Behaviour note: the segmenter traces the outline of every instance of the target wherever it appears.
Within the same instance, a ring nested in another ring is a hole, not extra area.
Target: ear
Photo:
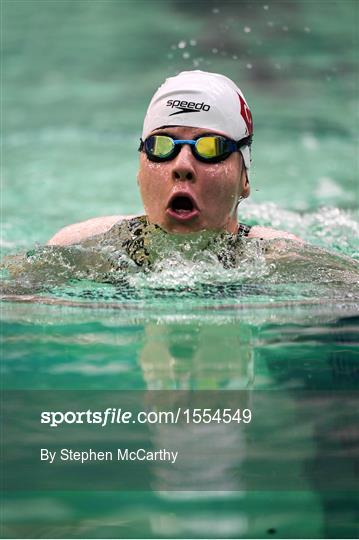
[[[242,170],[241,181],[241,191],[242,189],[241,196],[242,198],[246,198],[249,197],[250,193],[250,185],[248,176],[246,168],[243,166]]]

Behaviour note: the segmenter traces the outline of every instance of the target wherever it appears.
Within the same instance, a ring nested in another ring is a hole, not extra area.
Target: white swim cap
[[[251,112],[241,91],[232,80],[220,74],[195,70],[181,72],[176,76],[169,78],[161,85],[152,98],[144,120],[142,139],[145,140],[153,130],[166,126],[183,126],[205,128],[217,131],[236,141],[253,135],[253,124]],[[251,163],[250,146],[243,146],[241,150],[245,166],[248,170]]]

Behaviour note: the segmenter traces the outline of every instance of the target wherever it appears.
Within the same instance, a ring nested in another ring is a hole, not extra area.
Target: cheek
[[[154,197],[158,192],[164,184],[165,178],[165,172],[162,164],[149,161],[145,157],[141,157],[140,168],[137,177],[141,192],[142,196],[150,197]]]
[[[208,170],[206,174],[207,179],[208,195],[213,199],[214,197],[216,201],[226,202],[230,205],[237,197],[239,189],[239,178],[236,170],[231,163],[213,164]]]

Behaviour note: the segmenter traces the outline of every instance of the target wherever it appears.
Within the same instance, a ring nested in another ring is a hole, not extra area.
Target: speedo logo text
[[[180,109],[170,114],[169,116],[177,115],[179,114],[192,112],[209,111],[211,106],[203,102],[199,103],[194,102],[190,102],[183,100],[182,101],[178,100],[168,100],[166,104],[167,107],[175,108]]]

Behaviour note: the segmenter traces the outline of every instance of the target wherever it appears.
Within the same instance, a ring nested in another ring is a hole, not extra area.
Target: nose
[[[194,157],[192,153],[189,145],[183,145],[179,153],[176,157],[172,162],[172,168],[171,175],[173,180],[180,181],[195,181],[196,175],[194,165]]]

